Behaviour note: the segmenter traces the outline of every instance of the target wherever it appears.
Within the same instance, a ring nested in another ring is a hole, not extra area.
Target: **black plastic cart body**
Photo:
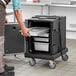
[[[18,23],[7,23],[5,26],[5,28],[4,41],[5,39],[4,44],[4,52],[5,56],[7,54],[12,54],[16,55],[14,54],[24,53],[24,38],[21,34],[21,33]]]
[[[48,36],[47,37],[42,35],[43,36],[32,36],[28,38],[26,38],[26,48],[25,57],[32,58],[32,61],[30,61],[30,65],[35,65],[36,63],[35,58],[42,59],[51,60],[54,62],[49,61],[50,65],[49,63],[50,68],[54,68],[56,67],[56,63],[54,61],[55,59],[61,56],[62,56],[62,59],[66,61],[67,59],[68,61],[68,57],[66,53],[68,50],[66,47],[66,17],[52,16],[35,16],[31,19],[29,19],[25,21],[27,25],[28,28],[33,27],[44,27],[49,28],[49,31],[47,32]],[[41,45],[41,48],[45,47],[44,50],[36,49],[36,45],[38,47],[37,43],[38,44]],[[44,51],[46,48],[47,48],[47,51]],[[40,38],[42,40],[37,40]],[[46,38],[47,40],[47,41],[45,40]],[[43,45],[44,44],[46,45]]]

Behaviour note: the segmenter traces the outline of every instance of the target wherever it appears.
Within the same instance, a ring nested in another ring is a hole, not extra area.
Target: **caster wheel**
[[[16,57],[16,54],[14,54],[14,57]]]
[[[36,61],[33,57],[32,59],[30,59],[29,63],[32,67],[33,66],[36,64]]]
[[[56,65],[56,62],[54,61],[49,61],[49,66],[51,69],[55,69]]]
[[[5,54],[2,55],[5,56]]]
[[[65,61],[69,60],[68,59],[68,55],[67,54],[63,54],[65,55],[62,55],[62,59]]]

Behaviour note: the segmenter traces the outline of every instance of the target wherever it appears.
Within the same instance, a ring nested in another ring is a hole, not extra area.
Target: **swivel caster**
[[[14,57],[16,57],[16,54],[14,54]]]
[[[56,62],[54,61],[49,61],[49,66],[51,69],[55,69],[56,65]]]
[[[62,56],[62,60],[67,61],[68,60],[68,56],[69,55],[65,54],[63,55]]]
[[[33,58],[32,57],[29,61],[30,66],[34,66],[36,64],[36,60]]]

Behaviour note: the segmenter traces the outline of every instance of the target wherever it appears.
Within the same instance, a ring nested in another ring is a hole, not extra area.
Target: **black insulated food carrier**
[[[26,43],[25,49],[26,47],[25,53],[25,57],[31,58],[30,62],[29,60],[30,65],[34,66],[36,63],[36,62],[35,58],[42,59],[44,59],[49,60],[49,64],[50,68],[55,68],[56,66],[56,62],[54,60],[59,57],[61,56],[64,61],[67,61],[68,59],[68,55],[66,54],[68,50],[66,47],[66,17],[64,16],[48,16],[42,15],[44,16],[40,15],[37,15],[35,16],[30,19],[25,20],[26,27],[30,28],[33,27],[44,27],[49,28],[49,31],[46,33],[39,36],[33,36],[26,38],[25,39],[25,45]]]

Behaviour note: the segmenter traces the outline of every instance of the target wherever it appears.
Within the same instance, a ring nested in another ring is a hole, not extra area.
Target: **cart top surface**
[[[52,22],[58,19],[53,18],[55,19],[45,18],[30,18],[32,19],[28,19],[28,21],[43,21]]]

